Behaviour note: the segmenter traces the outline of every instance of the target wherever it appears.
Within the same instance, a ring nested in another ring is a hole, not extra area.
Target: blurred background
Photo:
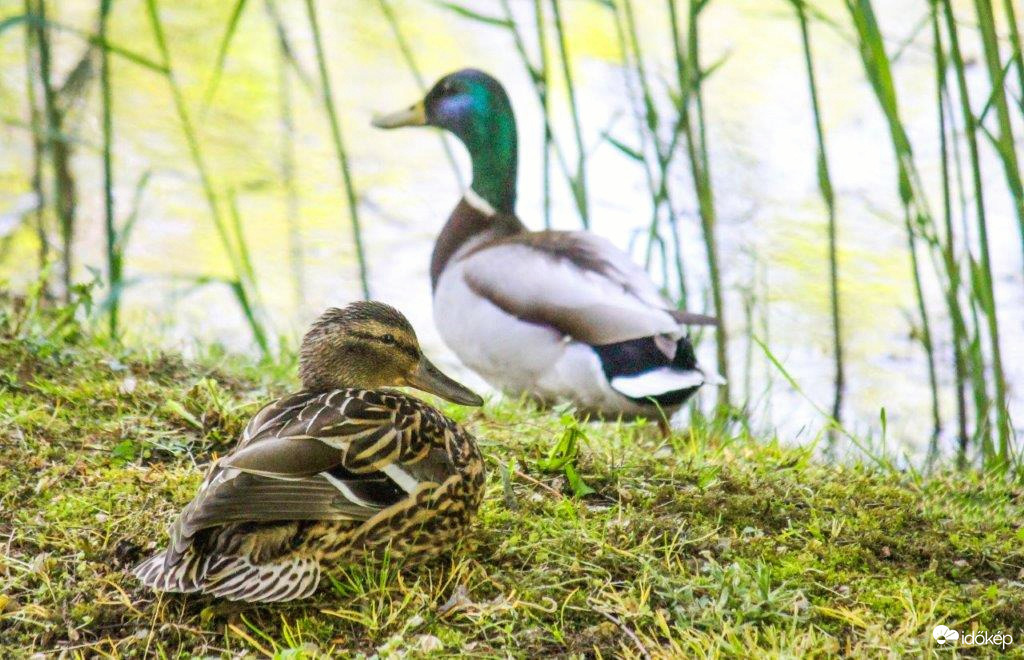
[[[404,108],[444,73],[471,65],[496,75],[509,91],[519,126],[519,215],[530,228],[589,228],[629,251],[681,307],[724,316],[725,332],[700,336],[701,358],[730,377],[729,403],[750,426],[802,444],[831,437],[833,450],[882,452],[916,464],[937,457],[1000,467],[1016,462],[1014,420],[1021,421],[1024,374],[1024,201],[1016,140],[1022,133],[1020,7],[1014,0],[352,0],[346,2],[145,0],[0,0],[0,279],[17,292],[42,282],[57,301],[68,295],[69,282],[96,282],[97,324],[130,342],[147,342],[190,351],[214,341],[236,351],[272,355],[294,347],[306,325],[321,309],[369,294],[405,310],[437,361],[482,390],[441,343],[433,326],[427,270],[431,246],[469,175],[462,146],[429,129],[382,132],[369,126],[373,112]],[[710,410],[713,391],[694,405]]]

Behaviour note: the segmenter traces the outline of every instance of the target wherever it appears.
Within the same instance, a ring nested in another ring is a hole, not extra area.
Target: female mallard
[[[496,387],[511,392],[526,392],[545,401],[569,400],[583,411],[605,416],[657,415],[657,406],[671,414],[703,384],[724,382],[719,375],[704,372],[696,363],[692,345],[683,333],[686,324],[715,324],[715,318],[673,310],[644,271],[606,240],[585,232],[550,231],[530,232],[516,216],[517,139],[514,116],[506,92],[497,80],[478,70],[466,69],[441,78],[422,101],[404,110],[373,120],[378,128],[429,125],[449,130],[465,144],[472,161],[472,182],[435,243],[431,266],[435,322],[443,339],[462,361]]]
[[[321,562],[358,559],[365,552],[389,550],[396,557],[425,558],[448,549],[465,531],[481,500],[484,476],[482,459],[473,437],[430,405],[400,392],[377,387],[412,386],[464,405],[482,405],[480,397],[438,371],[422,354],[413,328],[399,311],[378,302],[356,302],[343,309],[328,309],[304,336],[299,363],[303,391],[272,402],[251,418],[236,449],[213,464],[195,498],[186,506],[170,530],[169,548],[140,564],[134,573],[148,586],[161,591],[202,592],[230,599],[257,602],[285,601],[311,595],[319,583]]]

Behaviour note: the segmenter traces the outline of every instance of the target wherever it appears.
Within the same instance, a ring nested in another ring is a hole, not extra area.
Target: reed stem
[[[118,241],[115,223],[114,177],[112,163],[113,130],[112,115],[112,93],[108,52],[106,47],[100,47],[100,78],[103,139],[102,152],[104,200],[104,212],[108,282],[110,289],[110,297],[108,313],[109,330],[111,337],[116,337],[118,332],[120,298],[122,283],[122,256],[118,251]],[[98,35],[103,43],[107,44],[107,29],[112,0],[100,0],[99,23]]]
[[[301,313],[306,296],[304,249],[301,233],[299,213],[299,199],[295,174],[295,131],[292,92],[292,83],[289,72],[288,46],[284,34],[279,31],[277,40],[278,88],[279,113],[282,129],[279,151],[279,167],[285,194],[285,216],[287,227],[292,290],[296,311]],[[272,20],[277,16],[272,0],[267,0],[266,5]]]
[[[589,228],[590,222],[586,170],[586,150],[584,144],[575,86],[572,71],[570,56],[560,6],[560,0],[551,0],[554,22],[558,43],[563,75],[566,83],[577,153],[576,168],[571,181],[571,185],[574,198],[584,229]]]
[[[887,124],[897,169],[897,188],[902,207],[910,257],[916,305],[920,315],[922,348],[924,348],[930,385],[933,422],[933,438],[939,434],[941,427],[937,378],[930,320],[922,287],[917,249],[918,234],[924,237],[928,245],[935,245],[934,221],[929,212],[914,161],[909,137],[900,118],[897,94],[892,76],[891,63],[885,49],[885,43],[870,0],[846,0],[846,6],[856,28],[859,50],[865,71]]]
[[[1005,77],[993,13],[992,0],[974,0],[985,62],[992,88],[991,101],[995,107],[998,129],[998,133],[992,140],[1003,168],[1005,178],[1012,197],[1020,234],[1022,254],[1024,254],[1024,185],[1021,178],[1009,108],[1005,90]]]
[[[543,7],[541,0],[534,0],[535,29],[539,46],[540,60],[539,75],[536,84],[544,120],[542,166],[543,206],[544,223],[546,229],[551,229],[551,187],[550,183],[551,161],[551,152],[553,137],[550,121],[550,105],[548,92],[550,63],[547,51]]]
[[[358,275],[363,299],[370,299],[371,295],[369,287],[367,265],[363,245],[357,198],[352,179],[340,124],[335,106],[322,42],[317,13],[314,0],[304,0],[313,37],[321,86],[321,96],[331,129],[332,140],[346,195],[358,268]]]
[[[726,407],[730,401],[728,357],[728,327],[724,304],[724,296],[720,271],[716,234],[717,216],[710,174],[702,96],[702,75],[699,56],[699,12],[706,6],[704,0],[688,0],[688,22],[686,58],[682,57],[681,36],[675,2],[669,4],[670,20],[676,46],[677,75],[680,91],[679,109],[700,215],[714,311],[719,321],[716,334],[716,354],[718,370],[727,382],[718,389],[718,404]],[[695,112],[690,112],[692,102]]]
[[[921,322],[921,335],[920,339],[926,355],[926,363],[931,397],[932,425],[932,440],[936,439],[941,432],[942,426],[940,407],[938,396],[938,382],[933,335],[931,328],[930,317],[924,295],[919,261],[916,231],[914,225],[914,214],[909,204],[905,202],[903,210],[911,268],[911,273],[917,307]]]
[[[264,356],[269,357],[270,349],[266,333],[258,318],[249,294],[246,289],[246,271],[232,240],[219,206],[216,192],[184,97],[176,79],[162,23],[159,16],[158,0],[146,0],[147,11],[154,36],[162,61],[163,74],[168,83],[175,109],[185,137],[191,159],[199,176],[204,195],[208,205],[216,232],[231,265],[234,277],[229,283],[249,324],[255,340]]]
[[[980,268],[967,243],[966,238],[970,236],[970,200],[964,175],[966,168],[959,149],[954,142],[952,153],[959,214],[959,229],[965,240],[965,247],[962,256],[966,263],[965,267],[970,285],[967,289],[966,301],[970,312],[970,326],[965,325],[966,355],[975,414],[975,428],[971,436],[972,443],[978,446],[991,445],[991,427],[989,420],[991,402],[988,394],[987,371],[983,349],[983,325],[979,311],[980,296],[975,293],[983,286],[980,282]],[[955,116],[951,92],[946,84],[944,100],[944,114],[951,118]],[[951,131],[956,135],[951,122]]]
[[[58,141],[63,139],[61,128],[62,121],[52,80],[50,43],[45,0],[36,0],[34,13],[38,19],[36,23],[36,43],[39,53],[39,72],[43,93],[46,150],[51,162],[53,173],[53,205],[58,221],[62,245],[61,260],[62,268],[63,298],[64,302],[70,302],[72,274],[72,238],[73,228],[67,203],[70,191],[65,190],[66,182],[62,174],[62,148]]]
[[[965,359],[968,341],[966,329],[959,303],[959,293],[961,286],[961,270],[956,256],[951,181],[949,167],[949,147],[947,135],[948,120],[944,100],[948,94],[946,83],[947,64],[940,29],[937,0],[930,0],[930,12],[936,80],[936,100],[940,153],[940,177],[942,193],[943,223],[945,233],[942,254],[949,280],[945,293],[951,324],[954,382],[957,416],[958,457],[961,462],[965,461],[969,441],[966,402],[966,385],[967,373]],[[976,376],[983,379],[985,374],[981,373]]]
[[[522,36],[516,23],[508,0],[501,0],[508,26],[513,38],[514,45],[522,63],[531,79],[533,88],[541,108],[544,127],[543,140],[543,199],[545,228],[551,228],[551,187],[550,176],[552,151],[554,151],[562,172],[571,189],[574,185],[573,175],[569,168],[559,143],[555,138],[551,121],[549,93],[550,71],[549,58],[547,54],[544,23],[542,6],[540,0],[534,0],[535,24],[540,51],[540,65],[535,67],[528,53]]]
[[[1016,16],[1016,12],[1013,5],[1013,0],[1004,0],[1003,5],[1007,23],[1009,28],[1009,41],[1011,52],[1011,57],[1017,70],[1018,86],[1020,93],[1024,94],[1024,54],[1022,54],[1022,42]]]
[[[980,155],[977,136],[978,124],[970,104],[969,89],[966,78],[966,68],[960,45],[958,30],[950,0],[942,0],[950,51],[955,70],[971,167],[976,213],[980,261],[975,289],[986,319],[995,393],[996,426],[998,441],[998,464],[1004,467],[1009,466],[1011,433],[1006,386],[1003,368],[993,282]],[[988,411],[978,410],[979,418]]]
[[[685,308],[688,302],[686,279],[682,253],[682,244],[669,182],[673,160],[681,131],[681,123],[675,122],[670,140],[666,143],[660,139],[659,130],[662,120],[656,106],[643,55],[632,0],[623,0],[625,29],[617,11],[615,17],[616,30],[624,63],[628,65],[631,56],[640,90],[634,91],[630,82],[630,76],[626,74],[626,85],[632,95],[639,97],[642,108],[635,111],[638,137],[640,142],[639,159],[643,168],[651,199],[652,217],[648,232],[648,244],[645,257],[645,266],[649,267],[652,249],[656,239],[662,243],[662,268],[667,271],[667,254],[658,228],[664,210],[671,231],[678,293],[677,299],[680,307]],[[655,162],[653,168],[648,163],[648,143],[651,144]],[[664,278],[665,286],[669,285],[667,274]],[[653,172],[656,168],[658,175],[656,180]],[[629,36],[628,47],[625,33]]]
[[[832,416],[840,426],[845,386],[844,359],[840,307],[836,205],[821,114],[817,79],[814,67],[808,23],[805,10],[805,0],[791,0],[796,12],[800,30],[817,143],[817,176],[820,193],[826,208],[828,225],[827,231],[829,267],[830,304],[833,337],[834,375],[834,393]],[[830,433],[834,438],[835,430],[831,429]]]
[[[43,273],[49,260],[49,241],[46,224],[46,200],[43,167],[45,152],[43,137],[44,133],[38,101],[37,87],[38,71],[38,57],[37,32],[32,22],[26,22],[25,39],[26,83],[32,141],[32,164],[30,185],[36,200],[36,207],[34,213],[38,247],[39,271]],[[34,13],[33,0],[24,0],[24,9],[26,16]],[[44,293],[50,283],[42,282]]]

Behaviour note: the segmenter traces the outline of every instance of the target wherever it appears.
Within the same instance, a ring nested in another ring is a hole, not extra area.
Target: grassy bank
[[[214,352],[194,363],[155,349],[124,349],[99,340],[60,311],[39,313],[8,299],[0,305],[0,657],[69,648],[74,655],[280,653],[284,658],[331,653],[477,653],[503,656],[600,652],[606,655],[743,654],[752,646],[769,652],[885,654],[888,649],[915,655],[937,649],[930,633],[935,624],[1014,634],[1016,647],[1024,650],[1024,489],[980,476],[944,472],[922,481],[857,465],[827,465],[771,439],[699,428],[661,441],[651,426],[589,426],[578,469],[599,495],[578,500],[565,495],[565,477],[539,472],[537,465],[564,430],[559,417],[501,401],[477,411],[450,407],[479,438],[489,463],[488,491],[475,532],[451,558],[413,571],[385,564],[344,567],[309,601],[273,607],[241,607],[199,597],[157,596],[141,589],[125,570],[165,541],[165,527],[197,486],[204,464],[227,448],[258,404],[295,386],[287,365],[265,366]]]

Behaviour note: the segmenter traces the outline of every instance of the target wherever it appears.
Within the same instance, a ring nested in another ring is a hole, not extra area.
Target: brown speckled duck
[[[159,591],[201,592],[228,599],[255,602],[285,601],[309,596],[317,589],[323,562],[356,561],[366,553],[388,551],[392,557],[422,559],[447,551],[466,531],[483,495],[484,465],[473,437],[445,415],[419,399],[384,387],[408,385],[464,405],[482,405],[480,397],[438,371],[421,352],[414,329],[400,312],[379,302],[356,302],[342,309],[328,309],[303,338],[300,361],[301,391],[268,404],[251,419],[234,451],[214,462],[198,492],[171,527],[169,547],[140,564],[134,572],[144,584]]]

